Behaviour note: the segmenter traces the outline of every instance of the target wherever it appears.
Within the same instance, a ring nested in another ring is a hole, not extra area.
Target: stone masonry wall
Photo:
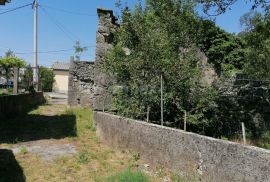
[[[104,73],[103,69],[103,65],[106,54],[113,46],[112,45],[115,31],[118,26],[112,10],[98,9],[97,12],[99,17],[99,21],[98,30],[96,36],[96,59],[94,63],[87,62],[71,61],[69,82],[68,101],[69,105],[74,106],[79,105],[85,107],[89,107],[95,110],[102,110],[110,107],[111,103],[111,97],[108,91],[110,85],[113,81],[112,77]]]
[[[70,66],[69,76],[68,95],[68,101],[69,105],[74,106],[90,107],[93,108],[94,88],[94,70],[95,66],[94,62],[73,61],[71,61]]]
[[[174,129],[125,118],[100,112],[94,112],[94,119],[98,135],[102,141],[114,147],[133,150],[139,152],[142,157],[153,165],[158,166],[162,166],[173,170],[178,173],[193,175],[198,176],[202,181],[213,182],[237,182],[241,181],[246,182],[270,182],[270,150],[261,149],[256,147],[246,146],[231,142],[216,139]]]
[[[95,86],[94,109],[100,111],[104,109],[106,110],[110,105],[111,101],[111,97],[108,91],[109,87],[114,81],[114,80],[111,75],[108,75],[104,73],[103,69],[103,65],[106,54],[109,50],[113,48],[112,44],[114,39],[114,35],[118,26],[116,22],[117,19],[114,17],[113,12],[112,10],[98,9],[97,11],[99,18],[99,22],[98,29],[96,37],[96,59],[95,66],[96,64],[94,82]]]

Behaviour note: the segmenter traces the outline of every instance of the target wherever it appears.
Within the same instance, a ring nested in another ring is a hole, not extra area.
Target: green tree
[[[54,75],[53,70],[50,69],[45,67],[41,67],[39,68],[40,80],[40,89],[45,92],[51,92],[53,87],[54,79]]]
[[[13,71],[12,69],[15,67],[21,68],[26,66],[26,62],[19,58],[15,56],[13,52],[9,50],[8,52],[7,50],[5,57],[0,58],[0,69],[1,67],[4,71],[4,73],[6,80],[7,83]]]
[[[241,70],[246,62],[245,57],[247,50],[245,47],[245,41],[240,37],[236,35],[228,33],[223,30],[217,26],[216,26],[214,22],[210,20],[202,20],[198,20],[197,38],[196,42],[203,52],[205,52],[209,59],[209,63],[212,63],[219,74],[221,74],[227,71],[234,70]]]
[[[114,106],[119,114],[144,120],[147,107],[150,107],[152,111],[150,115],[152,121],[160,121],[160,77],[163,76],[164,80],[164,98],[165,102],[164,119],[173,125],[178,127],[183,117],[183,111],[186,110],[193,119],[192,123],[196,125],[208,110],[212,110],[216,107],[214,100],[216,94],[213,88],[205,88],[200,85],[201,73],[199,63],[197,47],[191,33],[196,29],[195,22],[194,4],[185,1],[161,0],[147,0],[145,8],[140,4],[132,11],[126,8],[122,10],[121,25],[116,36],[114,49],[107,55],[105,66],[107,71],[114,74],[122,86],[114,95]],[[203,122],[208,122],[207,117],[205,117]]]
[[[263,15],[259,13],[250,13],[245,15],[242,19],[242,24],[244,24],[246,29],[245,30],[242,34],[247,43],[248,51],[246,58],[247,58],[247,63],[245,66],[244,72],[248,75],[249,78],[257,79],[261,80],[270,79],[270,67],[269,69],[270,62],[270,58],[269,60],[270,54],[270,15],[268,14]]]
[[[23,76],[22,74],[21,88],[26,90],[27,91],[32,91],[34,89],[33,84],[33,70],[31,66],[32,65],[27,65],[29,66],[26,66],[25,70]]]
[[[53,87],[54,79],[54,74],[52,70],[48,68],[41,66],[39,69],[40,84],[39,86],[41,90],[42,91],[47,92],[51,92]],[[22,88],[28,91],[32,92],[34,88],[33,85],[33,70],[31,66],[32,65],[28,65],[24,73],[22,81]]]
[[[203,9],[205,13],[209,15],[216,16],[226,12],[230,7],[236,3],[236,0],[198,0],[195,2],[197,2],[203,5]],[[269,11],[270,7],[270,2],[267,0],[245,0],[241,3],[251,3],[251,5],[250,9],[255,10],[253,9],[260,8],[261,8],[265,10],[266,12]],[[211,12],[215,12],[213,14],[209,13]]]

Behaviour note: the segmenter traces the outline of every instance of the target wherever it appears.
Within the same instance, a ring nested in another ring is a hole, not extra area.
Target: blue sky
[[[88,51],[83,54],[81,59],[90,61],[95,59],[95,39],[98,21],[96,10],[97,7],[103,7],[111,9],[115,9],[115,0],[39,0],[39,4],[44,8],[39,8],[39,51],[42,52],[64,50],[69,50],[64,52],[52,52],[39,54],[39,65],[51,66],[54,61],[69,62],[70,56],[74,55],[73,47],[76,40],[80,40],[82,46],[89,46]],[[33,63],[33,11],[30,5],[28,7],[12,12],[0,15],[0,56],[4,55],[4,52],[10,49],[14,51],[18,57],[22,58],[29,63]],[[229,32],[233,32],[237,33],[241,31],[239,19],[243,14],[249,11],[250,5],[244,3],[243,1],[239,0],[232,8],[223,15],[216,17],[216,23],[222,28]],[[0,13],[6,10],[24,5],[32,2],[32,0],[12,0],[12,3],[0,7]],[[72,13],[67,13],[60,10],[68,10],[74,12],[80,12],[85,14],[83,15],[79,15]],[[129,6],[133,6],[138,1],[134,0],[127,0]],[[59,29],[59,25],[63,30]]]

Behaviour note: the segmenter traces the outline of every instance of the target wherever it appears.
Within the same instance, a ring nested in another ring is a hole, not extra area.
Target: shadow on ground
[[[71,114],[66,114],[62,115],[53,116],[35,115],[28,115],[20,118],[8,119],[4,121],[0,121],[0,143],[14,143],[32,141],[43,139],[59,139],[67,137],[73,137],[77,136],[76,116]]]
[[[26,181],[25,176],[23,170],[17,161],[12,151],[11,150],[1,149],[0,150],[0,181],[3,182],[24,182]]]

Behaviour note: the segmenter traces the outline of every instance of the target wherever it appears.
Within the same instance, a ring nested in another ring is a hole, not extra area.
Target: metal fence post
[[[163,76],[161,73],[161,125],[163,126],[164,125],[163,116]]]
[[[149,122],[149,118],[150,108],[148,105],[147,110],[147,122]]]
[[[246,144],[246,135],[244,122],[240,123],[242,124],[242,128],[243,140],[245,146]]]
[[[187,131],[187,113],[188,112],[184,111],[184,131]]]

